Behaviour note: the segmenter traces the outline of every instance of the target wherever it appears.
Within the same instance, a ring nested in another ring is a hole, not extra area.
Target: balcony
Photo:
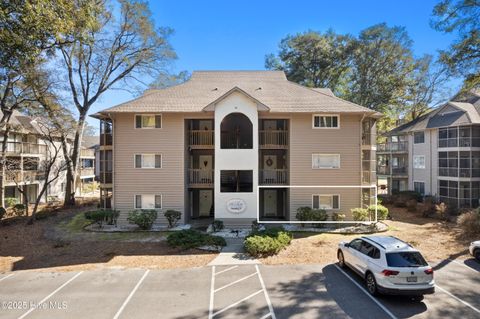
[[[17,142],[7,142],[7,151],[6,149],[7,154],[11,155],[12,154],[18,155],[22,154],[37,155],[45,155],[46,153],[46,145],[40,144],[31,143]]]
[[[214,147],[214,131],[212,130],[191,130],[188,132],[189,140],[189,147],[193,149],[213,149]]]
[[[93,149],[81,149],[80,152],[80,157],[83,158],[95,158],[95,150]]]
[[[81,177],[90,176],[94,176],[95,174],[94,168],[92,167],[84,167],[86,168],[81,168],[80,171],[80,175]]]
[[[265,149],[284,149],[288,148],[288,131],[284,130],[259,130],[259,144],[260,148]]]
[[[111,146],[113,142],[113,138],[111,133],[101,133],[100,136],[100,145],[103,146]]]
[[[288,183],[288,170],[286,169],[265,169],[259,171],[259,183],[262,185],[287,185]]]
[[[404,141],[405,142],[397,142],[383,143],[377,144],[377,153],[382,152],[394,153],[398,153],[407,152],[408,150],[408,142]]]
[[[362,133],[362,146],[375,146],[376,144],[376,134],[368,133],[364,133],[366,132]]]
[[[395,167],[391,168],[390,166],[377,166],[377,174],[382,175],[402,176],[404,176],[408,175],[408,167],[406,166]]]
[[[39,181],[44,180],[45,177],[44,172],[35,170],[26,170],[22,171],[20,170],[16,170],[14,171],[10,171],[6,172],[5,177],[5,181],[8,183],[26,184],[33,183]]]
[[[188,183],[189,187],[194,187],[198,188],[205,187],[212,188],[214,183],[214,171],[211,169],[188,169]]]
[[[375,184],[376,182],[376,173],[373,171],[362,171],[362,182],[365,184]]]
[[[105,184],[111,184],[113,179],[113,175],[112,172],[100,172],[100,174],[99,179],[100,183]]]

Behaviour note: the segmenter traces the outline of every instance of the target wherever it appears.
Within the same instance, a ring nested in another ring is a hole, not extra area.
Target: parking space
[[[110,269],[80,272],[18,272],[10,274],[0,274],[0,318],[74,318],[175,318],[179,319],[210,318],[337,318],[422,318],[442,317],[480,318],[480,269],[475,261],[447,261],[435,265],[435,278],[438,285],[436,294],[426,296],[423,302],[416,302],[404,297],[389,297],[371,298],[366,291],[362,279],[350,271],[339,269],[335,264],[325,265],[270,266],[260,265],[215,266],[180,270]]]

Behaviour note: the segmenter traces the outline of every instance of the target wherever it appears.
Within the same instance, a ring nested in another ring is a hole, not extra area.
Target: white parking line
[[[0,282],[14,275],[15,274],[10,274],[4,277],[0,278]]]
[[[218,288],[214,291],[215,293],[226,288],[236,284],[240,282],[256,275],[257,275],[257,272],[254,273],[239,279],[226,285],[222,287]]]
[[[479,271],[470,267],[467,265],[465,265],[465,264],[452,259],[447,259],[450,261],[454,263],[462,266],[476,273],[480,272]]]
[[[145,272],[136,285],[130,293],[122,305],[113,318],[114,319],[118,319],[121,314],[126,306],[137,290],[146,277],[150,271],[151,270],[146,270]]]
[[[38,305],[41,305],[63,288],[79,276],[84,272],[82,271],[81,271],[78,273],[51,293],[39,302]],[[36,309],[33,307],[17,319],[22,319],[24,318],[33,311]]]
[[[210,295],[209,313],[209,317],[207,318],[211,319],[213,318],[213,314],[214,298],[214,294],[215,276],[215,266],[212,266],[211,284]]]
[[[260,290],[230,305],[214,313],[213,313],[212,317],[222,313],[230,309],[247,300],[263,292],[263,289],[260,289]]]
[[[273,307],[268,295],[264,282],[259,269],[258,265],[255,265],[262,288],[263,292],[264,290],[264,295],[268,305],[270,312],[270,314],[272,319],[276,319],[276,318]]]
[[[361,290],[373,301],[389,316],[393,319],[397,319],[397,317],[391,312],[382,304],[367,291],[366,291],[364,287],[363,287],[359,284],[353,279],[344,271],[337,265],[335,263],[334,266],[352,282]]]
[[[442,291],[458,301],[467,306],[478,313],[480,313],[480,310],[477,308],[473,306],[469,303],[465,301],[454,295],[445,289],[441,287],[436,284],[435,286]]]
[[[216,273],[215,274],[215,275],[219,275],[219,274],[229,271],[238,267],[237,265],[235,266],[233,266],[223,270]]]

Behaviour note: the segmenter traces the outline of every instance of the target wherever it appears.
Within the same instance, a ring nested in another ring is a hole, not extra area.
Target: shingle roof
[[[235,87],[249,95],[269,108],[271,112],[329,112],[342,113],[346,112],[379,114],[369,109],[341,99],[328,92],[305,87],[288,81],[283,71],[195,71],[189,81],[182,84],[158,90],[149,90],[143,95],[135,99],[101,111],[98,113],[139,112],[199,112]]]

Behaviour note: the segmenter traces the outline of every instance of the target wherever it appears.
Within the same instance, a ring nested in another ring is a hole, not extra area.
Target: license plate
[[[413,277],[407,277],[407,282],[417,282],[417,277],[415,276],[411,276]]]

